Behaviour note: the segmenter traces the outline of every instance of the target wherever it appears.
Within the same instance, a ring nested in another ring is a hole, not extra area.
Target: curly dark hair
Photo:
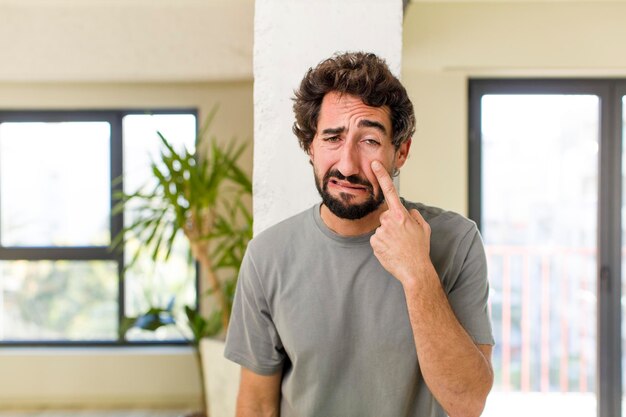
[[[356,52],[348,52],[334,55],[330,58],[323,61],[314,68],[310,68],[307,72],[295,94],[293,107],[296,120],[292,129],[297,137],[303,150],[308,153],[312,141],[316,133],[318,117],[323,98],[328,93],[332,91],[358,96],[366,105],[374,107],[389,106],[393,133],[392,142],[396,149],[411,138],[415,130],[415,117],[412,103],[405,89],[397,78],[390,71],[385,61],[372,53]]]

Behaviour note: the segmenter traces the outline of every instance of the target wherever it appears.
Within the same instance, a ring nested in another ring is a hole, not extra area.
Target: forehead
[[[391,121],[390,110],[387,106],[377,107],[368,106],[357,96],[335,92],[330,92],[325,95],[322,102],[318,119],[318,127],[347,127],[351,124],[363,119],[381,122],[386,128],[389,133],[391,130]]]

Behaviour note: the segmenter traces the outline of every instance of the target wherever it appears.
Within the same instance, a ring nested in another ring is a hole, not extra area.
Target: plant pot
[[[219,340],[204,338],[200,342],[199,346],[204,374],[205,382],[205,393],[208,406],[208,417],[234,417],[235,413],[236,399],[238,391],[240,378],[240,367],[239,365],[224,358],[224,351],[225,343]]]

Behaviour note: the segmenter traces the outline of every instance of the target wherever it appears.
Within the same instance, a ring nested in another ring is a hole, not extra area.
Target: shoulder
[[[475,222],[456,212],[446,210],[438,207],[430,206],[420,203],[411,202],[403,199],[403,203],[407,209],[417,209],[424,218],[429,224],[434,234],[440,234],[449,235],[461,239],[469,234],[474,234],[478,232]]]
[[[486,260],[482,240],[475,222],[457,213],[439,208],[417,203],[404,202],[407,208],[413,208],[418,209],[431,228],[431,238],[430,255],[434,266],[442,282],[445,291],[449,296],[453,289],[463,287],[472,288],[476,285],[481,288],[486,282]]]
[[[271,248],[273,252],[285,245],[292,245],[310,233],[310,229],[314,226],[313,214],[314,206],[288,218],[264,230],[255,236],[250,242],[248,246],[248,250],[254,252],[262,251]]]

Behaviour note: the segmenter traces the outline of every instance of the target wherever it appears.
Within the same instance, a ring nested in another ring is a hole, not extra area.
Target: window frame
[[[621,293],[622,283],[621,260],[622,151],[622,96],[626,95],[626,80],[589,78],[575,79],[511,79],[507,78],[493,79],[469,79],[469,88],[468,150],[468,177],[469,217],[481,227],[482,208],[481,111],[481,97],[486,94],[593,94],[600,98],[600,139],[598,157],[598,195],[596,291],[597,298],[596,389],[598,417],[621,416],[622,384],[622,366],[614,366],[622,363],[621,348],[622,333],[621,324]]]
[[[56,261],[60,260],[79,261],[104,260],[117,262],[118,292],[117,320],[118,328],[125,316],[125,289],[124,280],[125,256],[123,241],[118,249],[112,250],[112,240],[124,227],[124,212],[113,214],[113,208],[120,202],[114,196],[123,189],[123,140],[122,125],[124,117],[130,115],[161,115],[192,114],[196,119],[195,131],[198,131],[198,108],[144,108],[138,109],[89,109],[48,110],[44,109],[26,110],[0,110],[0,123],[14,122],[106,122],[110,124],[111,131],[110,142],[110,203],[109,208],[110,240],[108,246],[77,246],[57,247],[35,246],[6,247],[0,242],[0,261],[13,260],[39,261],[43,260]],[[186,340],[126,340],[119,337],[114,340],[0,340],[0,347],[93,347],[126,346],[166,345],[187,345]],[[196,309],[199,308],[200,283],[199,270],[196,263],[195,274],[195,299]]]

